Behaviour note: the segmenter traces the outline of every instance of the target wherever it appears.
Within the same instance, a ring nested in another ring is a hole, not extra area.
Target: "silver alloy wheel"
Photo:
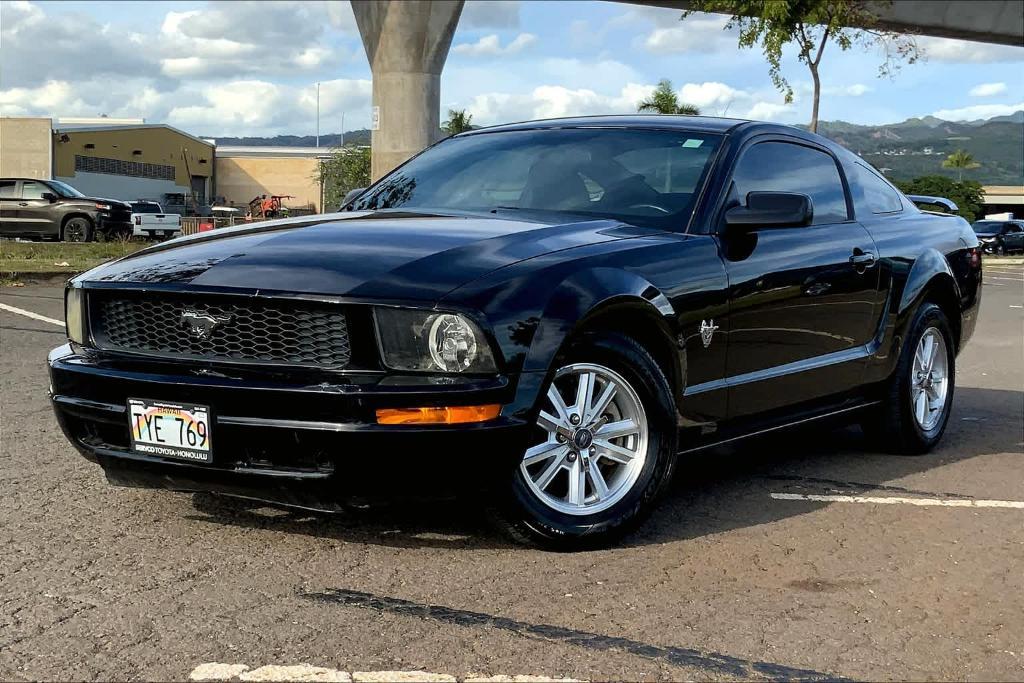
[[[911,378],[911,398],[915,419],[922,430],[928,431],[934,428],[943,415],[948,391],[948,355],[945,341],[941,332],[936,327],[928,327],[920,339],[914,357]]]
[[[636,393],[625,379],[610,369],[596,364],[579,363],[565,366],[558,370],[547,394],[545,404],[536,423],[546,434],[546,440],[526,450],[520,466],[520,472],[529,490],[543,503],[556,511],[572,515],[591,515],[613,506],[628,494],[643,469],[647,454],[649,429],[642,403]]]

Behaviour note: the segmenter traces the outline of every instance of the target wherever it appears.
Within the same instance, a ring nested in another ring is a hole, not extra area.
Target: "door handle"
[[[22,207],[26,207],[30,205],[26,202],[20,202],[18,205]]]
[[[850,263],[860,270],[869,267],[874,263],[876,259],[873,253],[869,252],[862,252],[858,253],[854,253],[849,259]]]

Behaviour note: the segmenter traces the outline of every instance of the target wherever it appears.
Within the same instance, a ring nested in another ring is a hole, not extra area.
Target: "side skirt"
[[[712,441],[678,451],[678,454],[686,454],[708,449],[749,438],[777,431],[796,427],[806,424],[862,410],[880,404],[879,400],[862,402],[855,405],[834,410],[765,428],[760,429],[747,433],[724,439]]]

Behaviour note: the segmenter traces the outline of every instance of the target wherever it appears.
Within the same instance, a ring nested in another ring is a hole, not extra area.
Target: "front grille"
[[[345,312],[337,305],[296,301],[154,293],[97,292],[89,293],[94,340],[99,348],[115,351],[141,353],[172,358],[247,363],[267,363],[336,369],[344,369],[350,362],[351,350]]]

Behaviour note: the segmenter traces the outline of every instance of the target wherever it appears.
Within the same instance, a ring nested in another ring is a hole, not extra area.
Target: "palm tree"
[[[958,182],[962,182],[963,171],[973,169],[980,167],[979,163],[975,161],[972,155],[961,149],[958,149],[946,157],[942,164],[943,168],[957,169],[958,173]]]
[[[684,103],[679,103],[677,96],[673,89],[671,81],[667,79],[661,79],[651,96],[639,103],[637,111],[641,113],[649,112],[659,114],[699,115],[701,111],[695,106]]]
[[[472,129],[471,121],[472,119],[472,114],[467,114],[465,110],[456,110],[450,109],[448,112],[448,119],[443,125],[443,129],[452,136]]]

